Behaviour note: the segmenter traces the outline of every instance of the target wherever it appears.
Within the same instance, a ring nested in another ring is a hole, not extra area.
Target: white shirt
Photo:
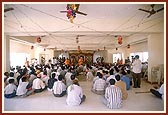
[[[66,85],[61,81],[56,81],[55,83],[54,81],[53,89],[53,93],[56,94],[60,94],[64,91],[66,90]]]
[[[159,91],[160,94],[162,94],[162,98],[164,101],[164,84],[162,84],[158,91]]]
[[[105,89],[106,84],[105,80],[104,80],[100,78],[96,80],[93,86],[93,89],[97,91],[104,91]]]
[[[26,94],[27,90],[26,88],[28,84],[28,82],[19,82],[18,89],[17,87],[16,95],[21,95]]]
[[[45,84],[43,82],[40,78],[37,78],[33,80],[33,83],[32,88],[35,89],[42,89],[40,88],[44,89],[45,88]]]
[[[135,59],[133,63],[132,64],[133,70],[131,70],[135,73],[141,73],[142,65],[140,60],[139,59]]]
[[[71,77],[72,73],[70,72],[68,72],[65,74],[66,84],[67,87],[71,85],[72,83],[73,85],[73,80],[72,82]]]
[[[106,84],[109,84],[110,79],[114,79],[116,82],[117,80],[115,78],[115,75],[110,75],[106,80]]]
[[[6,94],[11,94],[15,91],[16,91],[17,88],[16,85],[12,84],[9,84],[5,87],[4,92]]]
[[[80,86],[73,84],[74,85],[70,85],[67,90],[67,95],[68,93],[66,101],[68,105],[80,105],[81,101],[81,99],[83,96],[82,88]]]

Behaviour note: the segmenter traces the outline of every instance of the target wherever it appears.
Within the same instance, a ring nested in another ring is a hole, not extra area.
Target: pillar
[[[5,71],[9,72],[10,70],[10,39],[8,35],[4,35],[4,39],[2,39],[2,67],[3,65],[2,69],[2,73],[7,72]]]

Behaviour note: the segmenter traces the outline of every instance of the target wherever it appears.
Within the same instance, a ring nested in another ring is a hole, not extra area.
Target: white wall
[[[45,51],[44,52],[44,48],[40,47],[34,47],[34,49],[31,49],[31,45],[29,44],[20,43],[12,40],[10,40],[10,53],[26,53],[30,54],[30,59],[27,60],[29,61],[30,63],[32,58],[37,58],[38,62],[40,62],[40,56],[41,54],[46,55],[47,59],[46,57],[47,62],[48,60],[53,58],[54,54],[54,51],[50,50],[45,49],[47,50]],[[13,57],[16,58],[20,58],[18,57]]]
[[[148,36],[148,44],[149,58],[148,62],[149,62],[148,70],[148,74],[149,78],[148,76],[148,81],[152,82],[156,82],[156,79],[152,76],[151,75],[151,68],[154,66],[156,66],[160,64],[164,64],[164,55],[167,55],[165,54],[164,53],[164,49],[165,51],[164,46],[164,38],[163,34],[152,34]]]

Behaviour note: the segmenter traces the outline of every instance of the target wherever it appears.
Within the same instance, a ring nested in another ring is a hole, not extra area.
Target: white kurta
[[[76,85],[72,84],[74,85],[70,85],[67,90],[67,95],[68,93],[66,101],[68,105],[80,105],[81,101],[81,99],[83,96],[82,88],[80,86]]]
[[[19,85],[16,92],[16,95],[21,95],[26,94],[27,90],[26,88],[28,84],[28,82],[19,82]]]

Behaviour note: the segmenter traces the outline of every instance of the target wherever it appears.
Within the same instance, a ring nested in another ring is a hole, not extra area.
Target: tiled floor
[[[157,98],[153,95],[150,93],[141,93],[137,94],[134,92],[138,92],[149,91],[149,89],[153,87],[152,85],[143,81],[142,82],[141,88],[131,88],[128,92],[128,97],[127,99],[123,101],[123,107],[120,109],[109,109],[101,103],[100,96],[95,94],[90,91],[92,83],[93,82],[87,81],[81,81],[83,82],[79,82],[81,86],[83,89],[84,94],[86,95],[86,99],[84,103],[83,103],[79,106],[70,106],[66,105],[66,96],[60,98],[54,97],[52,93],[48,91],[47,90],[41,93],[32,95],[26,98],[16,97],[12,99],[8,99],[4,98],[4,112],[51,112],[53,113],[64,112],[68,113],[73,112],[87,113],[94,112],[92,113],[117,112],[151,112],[155,111],[160,113],[165,112],[164,108],[165,104],[162,100]]]

